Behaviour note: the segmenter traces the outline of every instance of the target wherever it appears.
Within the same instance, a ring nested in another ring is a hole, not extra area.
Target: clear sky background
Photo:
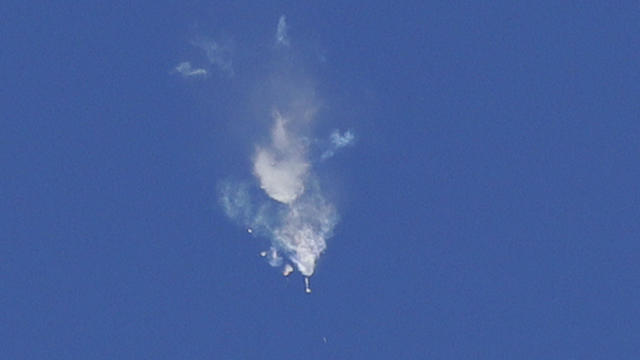
[[[640,359],[640,6],[637,1],[447,2],[269,2],[159,1],[133,4],[121,1],[43,2],[5,1],[0,6],[0,358],[17,359]],[[227,218],[219,205],[217,185],[227,177],[252,180],[250,159],[254,144],[268,135],[272,90],[264,83],[283,60],[295,65],[296,78],[314,89],[320,105],[312,135],[326,140],[332,129],[353,130],[355,144],[314,165],[327,193],[341,217],[312,278],[313,294],[306,294],[299,272],[285,278],[257,254],[269,244]],[[276,23],[285,14],[293,56],[284,60],[274,52]],[[204,39],[217,43],[223,57],[213,60],[194,43]],[[174,68],[185,61],[208,76],[184,76]]]

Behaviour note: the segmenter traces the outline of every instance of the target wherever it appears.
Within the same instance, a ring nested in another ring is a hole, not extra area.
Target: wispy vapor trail
[[[229,76],[234,76],[234,71],[232,61],[232,53],[230,45],[222,45],[213,40],[205,38],[201,38],[191,41],[191,44],[203,50],[209,62],[216,67]]]
[[[198,68],[194,68],[192,67],[190,62],[186,61],[188,62],[182,62],[177,65],[174,70],[181,74],[182,76],[187,77],[205,77],[209,74],[208,73],[206,69]]]
[[[322,154],[321,158],[324,160],[329,158],[335,155],[335,152],[342,148],[347,146],[352,145],[355,138],[354,134],[349,130],[345,131],[342,135],[338,130],[334,130],[330,136],[330,147]]]
[[[287,32],[287,29],[286,18],[283,14],[279,19],[277,26],[276,35],[276,43],[279,44],[286,46],[290,44]]]

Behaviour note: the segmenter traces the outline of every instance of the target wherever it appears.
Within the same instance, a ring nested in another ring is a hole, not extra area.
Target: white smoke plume
[[[271,113],[272,123],[262,142],[254,145],[254,151],[251,157],[252,165],[251,171],[256,180],[243,182],[225,181],[219,185],[220,202],[227,216],[246,227],[251,236],[270,239],[270,248],[260,253],[273,266],[283,266],[282,275],[289,276],[295,267],[305,278],[306,292],[310,292],[308,277],[313,275],[319,258],[327,247],[327,241],[331,236],[339,218],[336,209],[323,193],[314,169],[309,147],[314,141],[310,134],[318,105],[314,97],[315,91],[309,89],[306,84],[296,88],[294,80],[286,84],[287,91],[282,91],[276,86],[275,93],[285,93]],[[339,148],[345,147],[353,141],[353,134],[349,131],[342,134],[336,131],[331,136],[331,155]],[[276,44],[289,45],[285,16],[281,15],[276,28]],[[288,46],[279,49],[289,51]],[[296,91],[289,91],[292,86]]]
[[[303,142],[287,129],[287,120],[276,111],[274,115],[275,122],[272,130],[270,147],[257,147],[254,163],[254,172],[260,181],[260,187],[273,199],[286,204],[290,204],[304,192],[304,181],[310,166],[305,156],[306,150]]]

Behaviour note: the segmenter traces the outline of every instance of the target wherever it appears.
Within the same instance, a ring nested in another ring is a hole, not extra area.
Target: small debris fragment
[[[286,264],[283,270],[283,275],[286,277],[290,275],[294,270],[292,266],[290,264]]]

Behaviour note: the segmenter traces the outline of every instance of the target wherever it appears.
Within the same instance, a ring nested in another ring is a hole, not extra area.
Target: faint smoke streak
[[[353,144],[355,137],[350,130],[345,131],[342,135],[338,130],[334,130],[330,136],[330,146],[321,156],[322,160],[325,160],[334,156],[336,152],[342,148]]]
[[[210,64],[214,65],[225,74],[229,76],[234,76],[234,71],[232,61],[232,52],[230,44],[223,45],[213,40],[205,38],[200,38],[192,41],[191,44],[203,50]]]
[[[191,63],[189,62],[182,62],[175,67],[175,71],[176,71],[185,77],[205,77],[209,74],[208,73],[206,69],[198,68],[192,68]]]
[[[276,43],[281,45],[288,46],[289,44],[289,40],[287,32],[287,29],[286,18],[283,14],[279,19],[277,26],[276,37]]]

